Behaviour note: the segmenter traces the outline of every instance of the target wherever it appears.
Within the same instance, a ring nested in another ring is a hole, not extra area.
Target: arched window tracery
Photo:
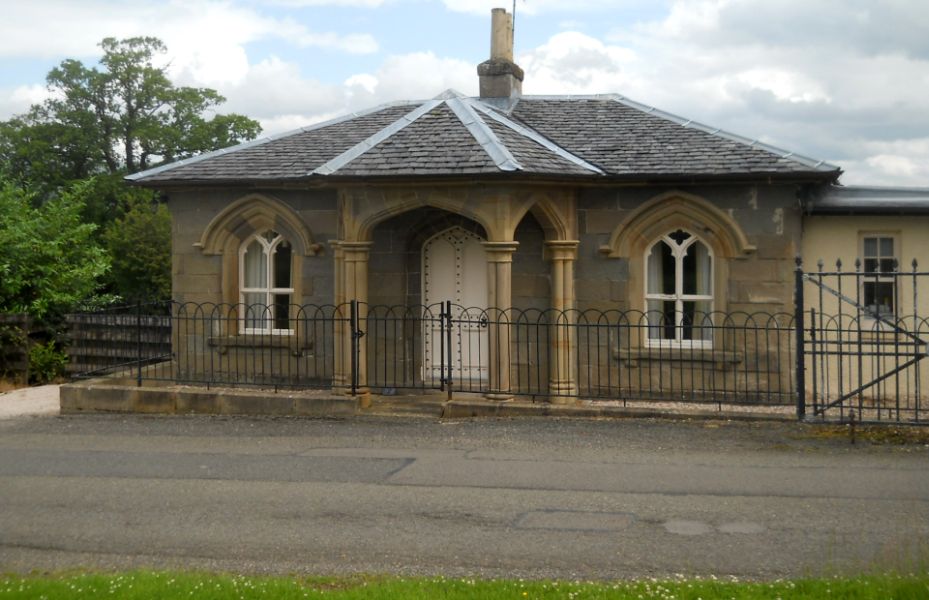
[[[645,296],[648,327],[648,345],[670,346],[681,345],[709,347],[712,343],[713,281],[713,254],[709,246],[690,232],[679,229],[662,236],[651,245],[645,256],[646,290]]]
[[[243,306],[243,315],[241,321],[242,333],[253,334],[259,333],[286,334],[292,332],[290,312],[294,291],[293,282],[293,250],[290,241],[274,230],[266,230],[246,238],[240,249],[239,262],[240,302]]]

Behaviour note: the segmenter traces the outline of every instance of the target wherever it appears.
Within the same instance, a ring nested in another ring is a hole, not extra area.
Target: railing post
[[[446,307],[445,312],[446,325],[445,330],[446,340],[445,345],[447,349],[447,375],[445,378],[447,398],[450,402],[452,400],[453,388],[453,367],[452,344],[452,302],[449,300],[444,303]]]
[[[445,356],[446,352],[445,341],[446,341],[445,330],[446,324],[445,313],[446,301],[440,302],[439,325],[439,346],[440,344],[439,361],[440,389],[444,391],[446,383],[445,374]],[[430,338],[433,330],[433,325],[429,324]],[[434,315],[428,314],[429,318],[432,319]]]
[[[359,383],[358,378],[358,359],[359,339],[358,312],[357,301],[353,299],[350,302],[350,379],[351,395],[356,396]]]
[[[799,420],[805,419],[806,409],[805,366],[804,321],[804,295],[802,262],[799,255],[796,259],[795,280],[795,330],[796,356],[797,416]]]
[[[136,334],[137,356],[137,387],[142,387],[142,334],[141,313],[142,309],[140,300],[138,300],[136,306]]]

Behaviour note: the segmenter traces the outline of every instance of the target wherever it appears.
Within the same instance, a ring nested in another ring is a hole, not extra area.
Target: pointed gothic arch
[[[316,243],[309,228],[295,210],[280,200],[264,194],[248,194],[230,204],[210,221],[196,244],[204,254],[212,255],[223,254],[228,250],[239,245],[243,240],[256,233],[267,229],[279,231],[292,241],[298,253],[305,256],[315,256],[321,251],[321,245]]]
[[[736,221],[725,212],[701,197],[679,191],[671,191],[652,198],[636,209],[613,230],[607,245],[601,247],[601,252],[612,258],[627,258],[641,255],[645,248],[665,233],[679,228],[692,231],[704,238],[719,256],[727,258],[743,257],[755,251],[756,247],[750,243],[745,233]]]

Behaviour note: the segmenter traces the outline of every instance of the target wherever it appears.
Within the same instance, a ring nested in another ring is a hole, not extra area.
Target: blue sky
[[[929,13],[920,0],[516,0],[516,60],[526,71],[525,94],[621,93],[650,105],[843,166],[845,183],[929,186]],[[431,97],[450,87],[469,94],[477,91],[476,65],[488,56],[491,6],[512,7],[512,0],[171,0],[156,3],[118,0],[33,0],[5,2],[0,30],[0,120],[22,111],[45,96],[44,75],[65,57],[95,63],[101,38],[155,35],[170,47],[164,61],[177,84],[213,87],[229,99],[223,109],[259,118],[267,133],[275,133],[392,100]]]

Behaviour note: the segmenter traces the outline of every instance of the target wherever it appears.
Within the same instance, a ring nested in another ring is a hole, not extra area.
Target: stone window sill
[[[244,334],[239,335],[216,337],[209,338],[208,343],[211,347],[217,348],[220,354],[226,354],[230,348],[263,349],[288,349],[294,358],[305,356],[313,349],[313,341],[308,339],[299,339],[293,335]]]
[[[743,358],[742,352],[725,351],[702,348],[668,347],[655,347],[651,348],[633,348],[613,350],[613,359],[632,368],[638,367],[640,362],[651,363],[711,363],[716,370],[726,370],[742,362]]]

